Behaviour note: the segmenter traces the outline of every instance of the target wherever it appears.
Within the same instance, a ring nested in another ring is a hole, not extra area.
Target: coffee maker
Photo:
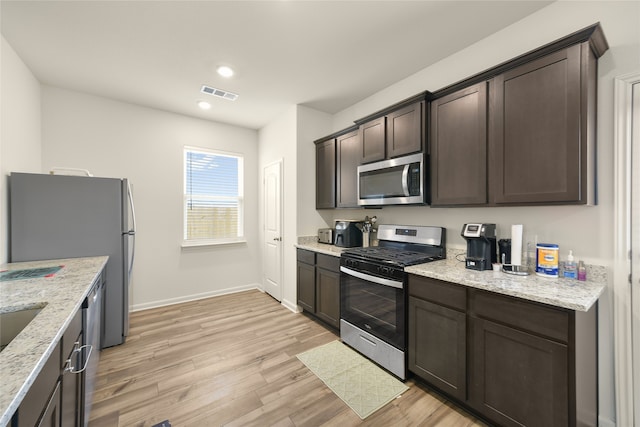
[[[463,238],[467,241],[467,250],[465,264],[466,268],[476,270],[491,270],[493,263],[497,262],[496,233],[496,224],[491,224],[470,223],[464,225],[461,234]]]
[[[502,265],[503,271],[507,272],[512,270],[511,259],[511,239],[499,239],[498,242],[498,251],[499,255],[498,260]]]

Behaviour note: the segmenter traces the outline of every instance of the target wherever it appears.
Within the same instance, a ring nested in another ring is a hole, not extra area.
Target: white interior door
[[[263,269],[264,273],[263,278],[263,289],[278,301],[282,301],[282,203],[281,190],[282,182],[281,178],[282,172],[282,159],[265,167],[263,183],[264,187],[264,241],[263,248],[264,260]]]
[[[632,234],[631,242],[632,250],[631,273],[632,323],[631,328],[632,332],[633,374],[633,397],[634,421],[636,425],[640,424],[640,172],[640,83],[634,83],[632,91],[632,101],[631,128],[632,164],[631,168],[632,178],[632,210],[631,214]]]
[[[614,141],[615,166],[614,179],[614,239],[613,290],[614,352],[616,424],[620,426],[640,425],[640,72],[615,78],[615,95],[614,112],[615,120]]]

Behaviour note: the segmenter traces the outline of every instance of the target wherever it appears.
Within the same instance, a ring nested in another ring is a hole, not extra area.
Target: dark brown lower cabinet
[[[596,426],[598,418],[597,383],[597,303],[587,312],[579,312],[423,277],[410,275],[409,282],[408,326],[409,370],[432,386],[448,395],[451,399],[474,411],[492,423],[502,426]]]
[[[340,289],[339,258],[320,254],[319,253],[316,266],[316,315],[327,323],[339,330],[340,312]]]
[[[471,376],[472,380],[470,397],[472,405],[489,418],[505,426],[568,426],[569,409],[568,400],[568,349],[566,345],[543,338],[486,320],[471,318],[472,345]]]
[[[339,257],[298,249],[297,254],[297,303],[307,312],[335,329],[339,329],[340,309]]]
[[[12,426],[30,426],[48,425],[51,421],[53,412],[59,416],[60,401],[59,386],[60,365],[61,357],[61,347],[59,342],[37,377],[22,401],[16,413],[13,418]]]
[[[461,312],[414,297],[409,297],[409,369],[451,395],[462,400],[466,400],[466,313]]]
[[[43,414],[37,426],[40,427],[60,427],[60,411],[61,407],[60,400],[60,383],[58,382],[49,401]]]
[[[84,372],[76,372],[81,370],[83,361],[78,350],[81,346],[83,341],[83,335],[81,311],[79,310],[72,320],[65,333],[62,340],[61,381],[61,409],[60,413],[61,419],[61,425],[65,427],[80,426],[83,424],[83,415],[84,401],[83,396]]]
[[[315,253],[310,251],[297,249],[297,303],[306,311],[313,313],[315,312]]]
[[[81,369],[84,363],[76,350],[81,346],[83,334],[82,322],[83,310],[78,310],[73,316],[62,337],[22,401],[12,420],[12,427],[32,426],[53,427],[61,426],[66,427],[82,426],[84,402],[83,391],[85,377]]]

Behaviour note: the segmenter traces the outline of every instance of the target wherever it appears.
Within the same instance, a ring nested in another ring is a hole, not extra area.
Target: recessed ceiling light
[[[234,70],[227,66],[221,66],[217,68],[217,73],[222,76],[228,78],[233,76],[234,74]]]
[[[204,110],[208,110],[211,108],[211,104],[205,101],[198,101],[197,103],[198,107]]]

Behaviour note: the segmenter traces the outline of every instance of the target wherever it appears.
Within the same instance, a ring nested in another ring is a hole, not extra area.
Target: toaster
[[[321,228],[323,229],[318,229],[318,242],[320,243],[333,244],[333,237],[334,233],[332,228]]]

